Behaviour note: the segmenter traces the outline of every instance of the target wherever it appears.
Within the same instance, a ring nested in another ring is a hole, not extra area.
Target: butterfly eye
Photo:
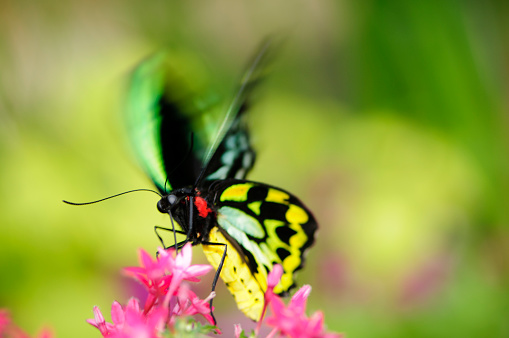
[[[172,194],[170,194],[164,198],[164,197],[158,201],[157,206],[158,210],[162,213],[166,213],[174,206],[178,199],[176,195]]]
[[[160,199],[157,203],[157,207],[158,211],[162,213],[166,213],[166,212],[165,208],[166,210],[165,204],[166,204],[164,199]]]
[[[170,205],[171,206],[175,204],[177,200],[177,197],[175,195],[171,194],[167,196],[167,200]]]

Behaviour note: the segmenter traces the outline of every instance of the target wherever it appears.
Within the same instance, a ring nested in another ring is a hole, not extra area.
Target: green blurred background
[[[53,327],[58,337],[98,337],[96,330],[85,323],[95,304],[108,314],[113,299],[125,303],[136,287],[120,274],[121,267],[137,264],[137,247],[153,252],[158,244],[152,226],[168,224],[168,218],[156,211],[157,198],[148,193],[137,193],[86,207],[65,206],[60,200],[89,201],[131,189],[153,187],[135,161],[125,133],[122,111],[128,73],[144,56],[171,45],[196,51],[221,78],[223,88],[231,89],[256,45],[267,35],[275,32],[287,38],[250,118],[259,158],[250,178],[291,190],[311,207],[320,223],[320,231],[298,283],[313,285],[308,312],[323,309],[329,330],[347,333],[349,337],[509,337],[509,249],[507,101],[508,81],[508,4],[503,1],[310,1],[164,1],[4,0],[0,4],[0,307],[9,307],[16,322],[32,334],[44,325]],[[234,323],[252,327],[236,310],[232,297],[221,286],[216,303],[220,327],[231,337]],[[200,248],[194,248],[195,262],[205,262]],[[208,292],[208,284],[198,291],[203,298]]]

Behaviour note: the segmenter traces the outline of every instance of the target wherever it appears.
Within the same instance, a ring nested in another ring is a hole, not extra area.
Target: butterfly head
[[[185,205],[185,199],[193,194],[192,190],[188,189],[179,189],[173,191],[169,194],[162,197],[157,203],[157,209],[162,213],[167,213],[173,211],[181,205]]]

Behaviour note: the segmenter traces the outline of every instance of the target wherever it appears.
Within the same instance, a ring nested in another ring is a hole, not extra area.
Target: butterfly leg
[[[167,228],[159,226],[154,226],[154,230],[156,234],[156,235],[163,246],[164,249],[166,249],[172,246],[177,245],[175,246],[180,247],[182,246],[181,243],[184,243],[188,241],[186,240],[182,242],[178,243],[177,243],[175,239],[175,244],[168,246],[166,246],[162,237],[159,233],[159,231],[166,231],[174,233],[182,234],[187,235],[187,233],[183,231],[174,229]]]
[[[193,232],[193,224],[194,216],[193,218],[194,206],[194,196],[191,195],[189,198],[189,226],[187,234],[187,239],[188,241],[190,237]]]
[[[171,229],[159,226],[155,226],[154,228],[156,235],[161,243],[165,249],[170,248],[166,246],[162,237],[157,230],[162,230],[170,232],[173,232],[174,236],[174,246],[177,253],[179,248],[183,247],[189,240],[193,231],[193,215],[194,207],[193,209],[194,197],[190,195],[189,200],[189,226],[187,232],[175,229],[175,226],[173,221],[173,217],[170,211],[168,213],[170,217],[172,225]],[[186,239],[181,242],[177,242],[176,235],[177,233],[186,235]]]
[[[224,249],[222,257],[214,277],[212,284],[212,290],[210,291],[214,292],[216,287],[217,282],[220,276],[227,252],[227,244],[223,243],[209,242],[202,242],[203,245],[220,245],[224,246]],[[218,324],[217,323],[212,311],[213,297],[210,301],[210,313],[212,318],[214,322],[214,324]]]

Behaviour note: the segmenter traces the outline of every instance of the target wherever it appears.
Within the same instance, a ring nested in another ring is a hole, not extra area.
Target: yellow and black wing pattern
[[[275,288],[275,293],[284,294],[295,285],[294,273],[303,267],[305,251],[313,244],[317,224],[312,214],[299,199],[284,190],[265,184],[242,180],[220,180],[209,188],[214,194],[213,203],[216,209],[218,227],[213,228],[209,234],[209,242],[227,243],[227,255],[220,275],[235,298],[240,309],[251,319],[259,321],[263,306],[264,293],[267,288],[267,273],[271,271],[274,264],[281,264],[284,271],[281,281]],[[224,249],[215,245],[204,245],[205,254],[212,265],[218,268]]]

